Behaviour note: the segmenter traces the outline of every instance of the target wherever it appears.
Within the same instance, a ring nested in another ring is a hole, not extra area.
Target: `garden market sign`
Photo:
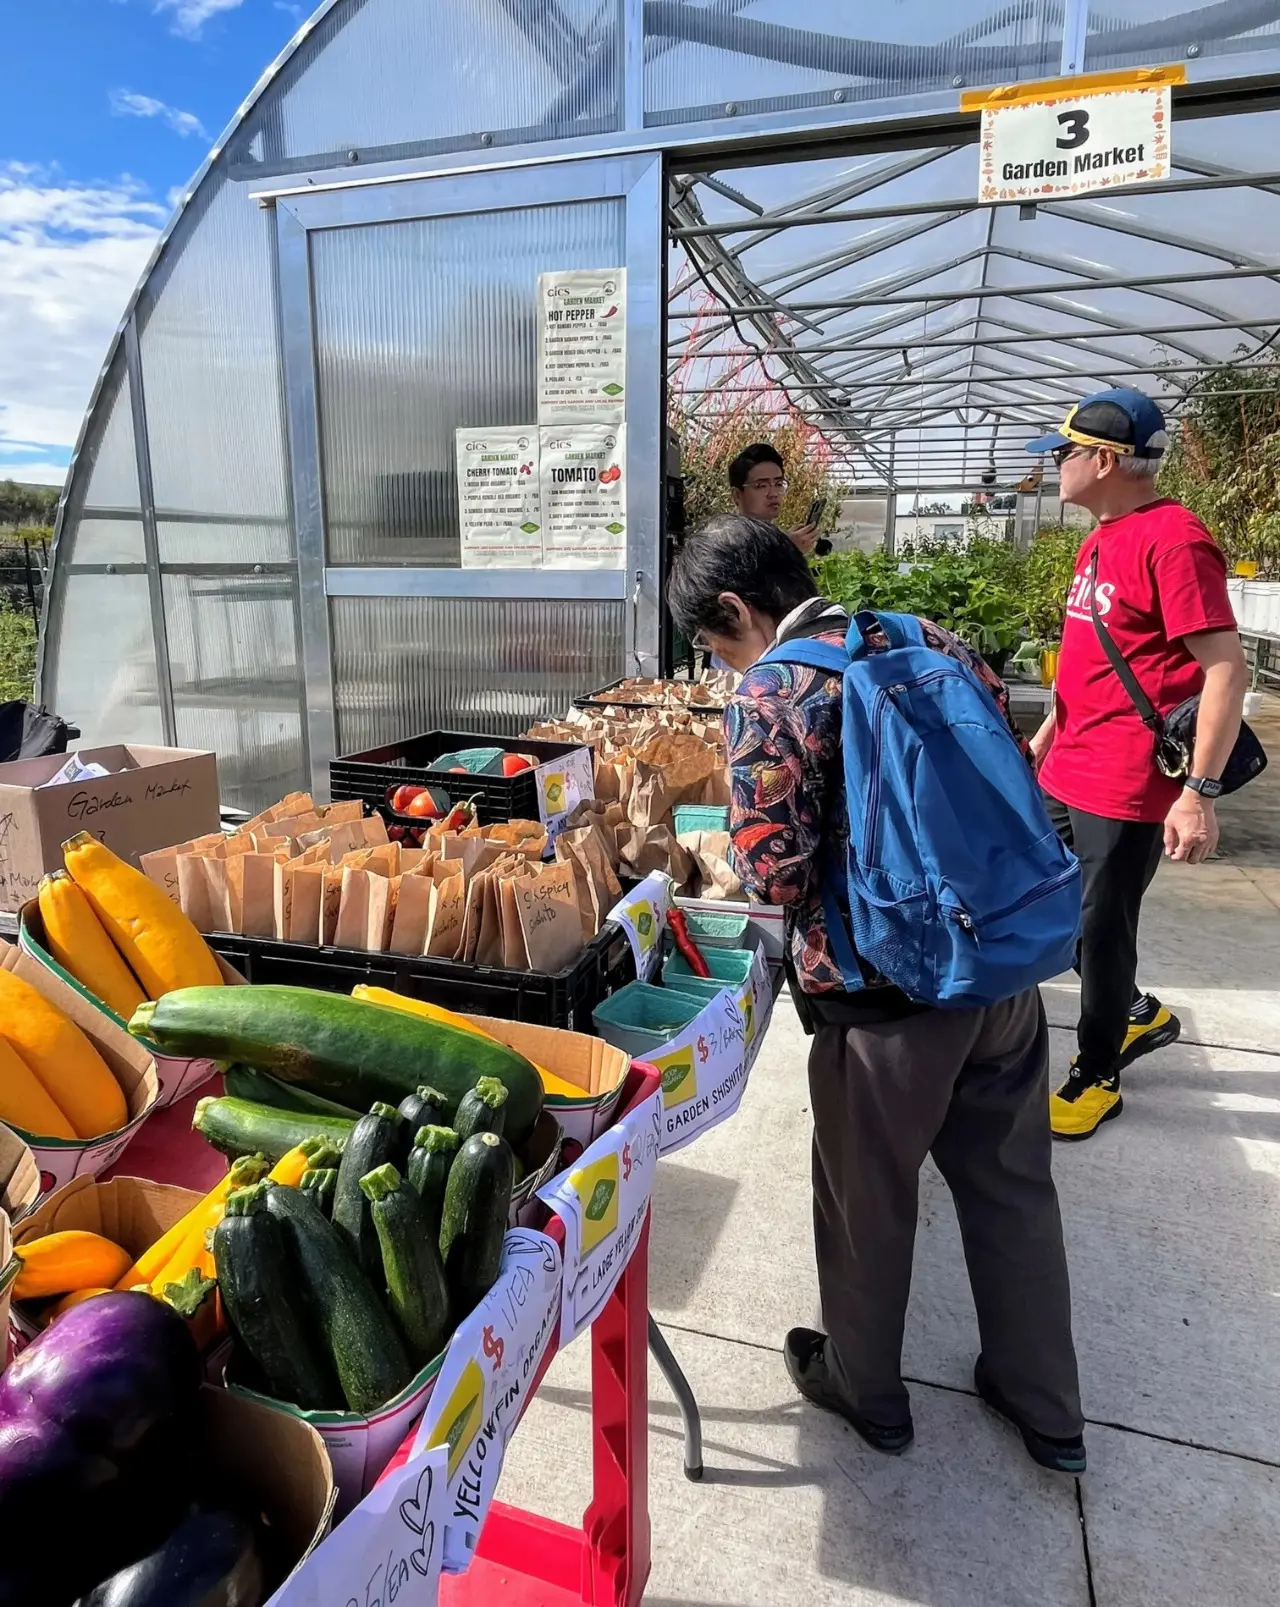
[[[1171,84],[1185,82],[1185,68],[1174,66],[1039,82],[965,94],[962,109],[982,111],[978,199],[983,203],[1030,202],[1164,179],[1170,171]]]

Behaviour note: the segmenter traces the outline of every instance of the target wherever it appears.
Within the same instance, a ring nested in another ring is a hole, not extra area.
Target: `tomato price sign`
[[[562,1347],[592,1323],[614,1290],[639,1241],[650,1201],[660,1146],[663,1101],[658,1091],[594,1141],[580,1158],[576,1166],[539,1190],[539,1195],[561,1219],[565,1228],[564,1269],[560,1333]]]
[[[1047,200],[1167,178],[1170,168],[1171,84],[1179,78],[1173,69],[1146,69],[1134,74],[1100,75],[1095,79],[1068,79],[977,93],[964,99],[965,106],[982,109],[978,200],[989,203]]]

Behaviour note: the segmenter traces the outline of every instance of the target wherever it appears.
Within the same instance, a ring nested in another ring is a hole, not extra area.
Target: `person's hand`
[[[1201,862],[1213,852],[1219,841],[1219,827],[1213,802],[1188,789],[1183,789],[1166,817],[1164,825],[1165,854],[1172,859],[1194,864]]]
[[[811,553],[817,541],[819,532],[817,524],[806,524],[789,532],[790,537],[801,552],[807,554]]]
[[[1029,740],[1029,745],[1035,772],[1038,775],[1051,748],[1053,736],[1053,729],[1051,725],[1047,731],[1043,728],[1035,733]]]

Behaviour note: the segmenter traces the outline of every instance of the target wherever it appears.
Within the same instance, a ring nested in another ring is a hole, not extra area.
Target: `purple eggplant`
[[[196,1511],[188,1515],[155,1551],[109,1578],[81,1598],[76,1607],[259,1607],[265,1596],[263,1572],[252,1529],[242,1518],[227,1512]]]
[[[0,1535],[22,1539],[0,1549],[0,1607],[27,1600],[58,1607],[159,1544],[191,1503],[199,1445],[197,1407],[201,1371],[197,1350],[184,1323],[170,1308],[144,1294],[120,1292],[78,1306],[40,1335],[0,1378]],[[39,1592],[25,1595],[34,1559],[38,1559]]]

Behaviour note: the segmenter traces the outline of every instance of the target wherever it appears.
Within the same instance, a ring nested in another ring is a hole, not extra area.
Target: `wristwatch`
[[[1184,779],[1184,787],[1198,793],[1201,797],[1211,800],[1218,798],[1223,792],[1223,785],[1220,779],[1190,776]]]

